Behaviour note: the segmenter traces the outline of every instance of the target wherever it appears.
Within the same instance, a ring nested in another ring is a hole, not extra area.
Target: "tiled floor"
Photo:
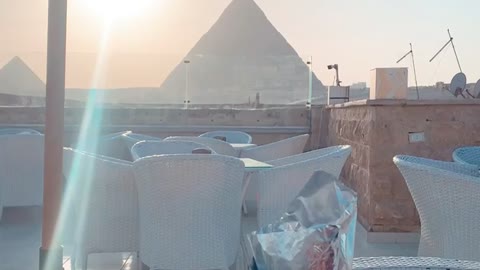
[[[0,269],[5,270],[15,270],[38,269],[38,259],[39,249],[41,242],[41,210],[38,208],[6,208],[3,217],[0,223]],[[356,244],[356,248],[355,252],[357,257],[362,256],[416,256],[417,244],[372,244],[366,242],[367,233],[361,226],[357,226]],[[135,269],[136,262],[133,260],[136,256],[133,254],[125,253],[123,254],[94,254],[89,256],[89,262],[88,269],[103,270]],[[243,223],[243,231],[248,232],[254,230],[256,222],[254,217],[245,217]],[[64,250],[64,266],[65,270],[70,270],[70,265],[69,257],[72,247],[67,243]]]

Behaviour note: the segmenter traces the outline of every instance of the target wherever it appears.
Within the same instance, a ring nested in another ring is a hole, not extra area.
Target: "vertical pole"
[[[39,266],[41,270],[57,270],[62,269],[63,259],[63,250],[61,244],[56,240],[54,236],[61,205],[63,185],[62,180],[63,145],[64,123],[65,72],[66,37],[67,17],[67,0],[49,0],[48,11],[48,37],[47,60],[46,101],[45,135],[44,156],[44,181],[43,204],[42,245],[40,249],[40,262]]]
[[[456,50],[456,49],[453,42],[453,38],[450,33],[449,30],[450,29],[447,29],[448,35],[449,35],[452,46],[456,59],[460,72],[462,72],[463,73],[458,57]]]
[[[415,83],[417,96],[417,100],[419,100],[420,99],[418,86],[417,77],[415,62],[414,58],[413,47],[411,43],[410,42],[410,46],[411,50],[410,49],[411,54],[413,67],[414,73]]]
[[[312,103],[313,91],[313,65],[312,58],[310,55],[309,60],[307,63],[309,68],[308,73],[309,71],[309,75],[308,80],[309,78],[308,85],[308,93],[307,106],[310,107],[311,107]]]
[[[308,62],[307,61],[309,68],[309,87],[308,91],[309,91],[308,95],[308,99],[307,103],[308,113],[309,133],[310,134],[312,133],[312,129],[313,125],[312,120],[313,116],[312,118],[313,111],[312,113],[313,100],[312,102],[313,94],[313,59],[311,55]]]
[[[189,73],[188,75],[189,70],[189,66],[190,62],[189,60],[185,60],[184,62],[185,66],[185,99],[184,104],[185,102],[185,109],[188,109],[190,101],[189,99],[188,86],[188,81]]]
[[[336,73],[336,85],[339,86],[340,86],[341,80],[340,82],[339,75],[339,69],[338,65],[335,69]]]

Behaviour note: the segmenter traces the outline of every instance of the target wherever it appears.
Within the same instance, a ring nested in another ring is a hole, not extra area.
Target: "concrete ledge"
[[[359,106],[418,106],[441,105],[480,105],[480,99],[460,99],[438,100],[415,100],[393,99],[378,99],[374,100],[364,99],[365,100],[360,100],[348,102],[340,104],[329,105],[326,107],[327,109],[338,108],[345,108]]]
[[[128,130],[132,130],[138,132],[146,132],[150,133],[155,132],[178,132],[182,133],[187,132],[193,132],[198,133],[219,130],[241,130],[249,133],[256,134],[303,134],[310,133],[310,128],[303,126],[280,126],[276,127],[248,126],[207,126],[191,125],[187,126],[181,125],[176,126],[174,125],[103,125],[102,130],[106,132],[115,132]],[[46,126],[39,124],[0,124],[0,128],[31,128],[43,132]],[[64,130],[71,132],[80,130],[80,125],[66,125]]]
[[[367,232],[367,242],[370,243],[378,243],[387,244],[396,243],[400,244],[413,243],[419,243],[420,237],[420,233],[411,232],[411,233],[406,232],[404,233],[398,233],[378,232]]]
[[[357,234],[365,235],[366,241],[367,243],[376,244],[418,244],[420,239],[420,232],[375,232],[367,231],[363,225],[359,222],[357,222]]]

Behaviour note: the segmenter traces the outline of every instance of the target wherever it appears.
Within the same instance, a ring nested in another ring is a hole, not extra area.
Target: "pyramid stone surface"
[[[7,64],[0,68],[0,93],[9,94],[19,95],[40,96],[45,96],[46,87],[44,82],[30,69],[26,63],[16,56],[10,60]]]
[[[277,31],[257,4],[252,0],[233,0],[210,30],[204,35],[184,58],[188,63],[181,61],[161,86],[163,98],[169,97],[177,102],[182,102],[185,95],[194,103],[228,104],[233,103],[247,103],[249,99],[254,102],[256,94],[260,93],[260,102],[270,104],[285,104],[307,99],[309,83],[309,68],[286,39]],[[313,79],[313,88],[316,95],[326,96],[325,88],[314,74]]]

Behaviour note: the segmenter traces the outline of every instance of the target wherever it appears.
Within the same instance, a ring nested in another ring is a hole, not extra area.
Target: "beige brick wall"
[[[333,145],[346,144],[352,146],[352,155],[347,161],[343,172],[343,176],[345,183],[356,191],[358,195],[358,215],[359,219],[362,224],[368,224],[368,219],[370,208],[369,168],[370,142],[372,126],[372,122],[373,115],[372,111],[361,107],[345,109],[331,109],[326,112],[329,116],[328,127],[328,134],[326,140],[327,145],[331,146]]]
[[[468,145],[480,145],[480,103],[473,101],[453,101],[448,103],[437,101],[413,101],[409,102],[401,101],[366,101],[328,108],[325,113],[329,115],[329,120],[327,141],[328,145],[343,144],[350,144],[353,148],[353,152],[344,169],[343,175],[347,184],[358,192],[359,202],[359,220],[367,230],[378,232],[407,232],[418,231],[420,224],[418,214],[403,178],[391,160],[398,154],[405,154],[450,161],[453,150],[459,146]],[[409,132],[425,132],[425,142],[409,143]]]

